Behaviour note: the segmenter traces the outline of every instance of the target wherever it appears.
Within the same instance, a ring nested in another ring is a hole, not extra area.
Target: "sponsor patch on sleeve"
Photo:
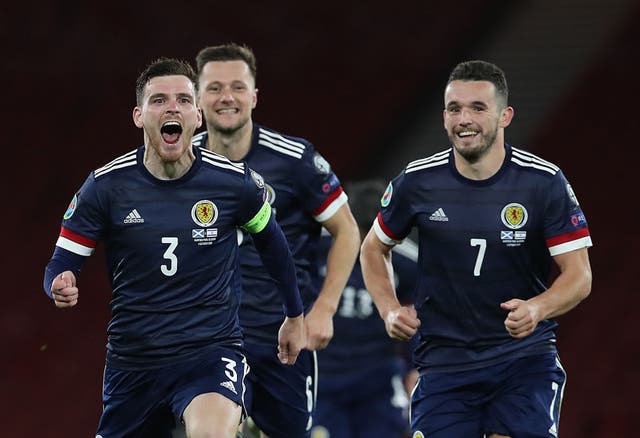
[[[63,216],[63,219],[66,220],[70,218],[74,213],[78,203],[78,197],[77,192],[73,197],[68,206]]]
[[[330,164],[326,161],[326,159],[316,152],[313,158],[313,163],[316,170],[319,174],[323,175],[327,175],[331,172],[331,168]]]
[[[389,183],[382,197],[380,202],[382,207],[387,207],[390,203],[393,192],[393,188],[392,183]]]
[[[262,188],[264,188],[265,184],[263,177],[257,172],[253,171],[255,170],[250,169],[250,174],[253,180],[257,187]]]

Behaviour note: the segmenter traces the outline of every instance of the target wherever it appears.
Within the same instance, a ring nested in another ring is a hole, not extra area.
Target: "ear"
[[[133,110],[133,114],[132,115],[135,126],[139,128],[143,128],[142,116],[142,112],[140,107],[136,106]]]
[[[252,102],[252,109],[253,109],[257,106],[258,96],[258,91],[260,91],[256,88],[253,93]]]
[[[508,106],[508,107],[503,110],[502,110],[499,122],[499,127],[502,128],[506,128],[510,124],[512,120],[514,115],[514,111],[513,107]]]
[[[200,107],[198,107],[200,106],[196,107],[197,113],[197,127],[195,128],[200,128],[202,125],[203,118],[202,115],[202,111]]]

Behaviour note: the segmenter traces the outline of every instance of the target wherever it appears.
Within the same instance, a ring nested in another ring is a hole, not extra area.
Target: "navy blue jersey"
[[[341,296],[337,311],[333,318],[334,328],[334,335],[328,346],[319,352],[319,373],[322,379],[344,377],[345,372],[360,373],[369,368],[386,368],[388,362],[394,362],[400,356],[408,356],[401,351],[409,344],[393,340],[387,335],[384,322],[380,317],[363,280],[360,263],[356,262]],[[407,304],[412,303],[417,274],[417,246],[407,239],[400,245],[394,247],[392,257],[395,279],[396,293],[400,302]],[[331,241],[330,236],[322,236],[319,255],[320,272],[317,281],[320,286],[326,272],[326,257]]]
[[[261,126],[254,124],[251,149],[244,159],[250,167],[260,173],[265,181],[269,200],[274,214],[288,241],[296,267],[298,284],[305,310],[309,310],[319,291],[311,284],[318,242],[321,230],[321,222],[326,221],[348,200],[339,181],[328,163],[307,140],[281,134]],[[249,236],[244,234],[240,249],[240,261],[243,293],[240,314],[240,321],[246,338],[273,344],[284,317],[282,307],[275,284],[264,267]],[[205,147],[208,133],[202,132],[194,137],[193,144]]]
[[[541,320],[533,334],[523,339],[514,339],[505,330],[504,321],[508,312],[500,308],[500,303],[515,298],[526,300],[546,290],[553,256],[592,245],[587,223],[571,187],[558,167],[532,154],[506,145],[505,161],[497,173],[489,179],[479,181],[467,179],[458,173],[455,167],[452,148],[411,163],[390,184],[382,198],[382,208],[374,224],[375,233],[385,243],[391,245],[405,237],[413,227],[417,227],[419,244],[419,269],[416,293],[416,309],[421,320],[419,344],[413,355],[418,368],[471,369],[514,357],[555,351],[555,321]]]
[[[64,217],[57,246],[83,256],[91,255],[98,241],[103,241],[112,286],[111,317],[108,327],[107,363],[122,368],[134,369],[160,366],[205,348],[217,345],[241,345],[241,336],[238,319],[237,228],[248,223],[265,204],[266,192],[260,177],[241,163],[231,163],[226,157],[193,147],[196,159],[187,173],[177,180],[160,180],[151,175],[143,164],[144,146],[124,155],[91,173],[73,199]]]

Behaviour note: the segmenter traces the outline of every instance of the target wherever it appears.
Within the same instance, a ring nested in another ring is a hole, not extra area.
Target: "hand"
[[[74,274],[70,271],[65,271],[54,278],[51,286],[51,290],[56,307],[61,308],[69,308],[74,306],[77,304],[79,291],[76,285],[76,279]]]
[[[305,318],[306,338],[306,348],[310,350],[320,350],[326,348],[332,338],[334,333],[333,322],[333,311],[324,307],[318,302],[318,301],[317,300]]]
[[[508,310],[509,312],[504,322],[505,327],[507,331],[512,337],[520,339],[530,335],[535,329],[540,319],[539,308],[530,301],[526,301],[518,299],[512,299],[500,305],[503,310]]]
[[[395,309],[388,311],[384,317],[385,326],[388,334],[391,338],[405,341],[411,338],[416,333],[418,328],[421,324],[421,321],[417,317],[417,311],[412,307],[408,307],[402,306]]]
[[[298,355],[303,348],[305,348],[305,334],[304,317],[302,313],[297,317],[286,317],[279,330],[278,337],[278,357],[281,363],[291,365],[295,363]]]

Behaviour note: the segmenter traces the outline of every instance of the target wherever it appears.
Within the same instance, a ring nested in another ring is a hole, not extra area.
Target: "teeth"
[[[231,113],[235,113],[237,111],[234,109],[225,109],[221,110],[218,110],[218,113],[221,114]]]
[[[163,124],[160,130],[162,134],[170,134],[168,135],[178,134],[182,133],[183,128],[179,122],[175,121],[171,120],[173,121],[168,121]]]
[[[457,134],[461,137],[471,136],[477,134],[477,131],[462,131]]]

